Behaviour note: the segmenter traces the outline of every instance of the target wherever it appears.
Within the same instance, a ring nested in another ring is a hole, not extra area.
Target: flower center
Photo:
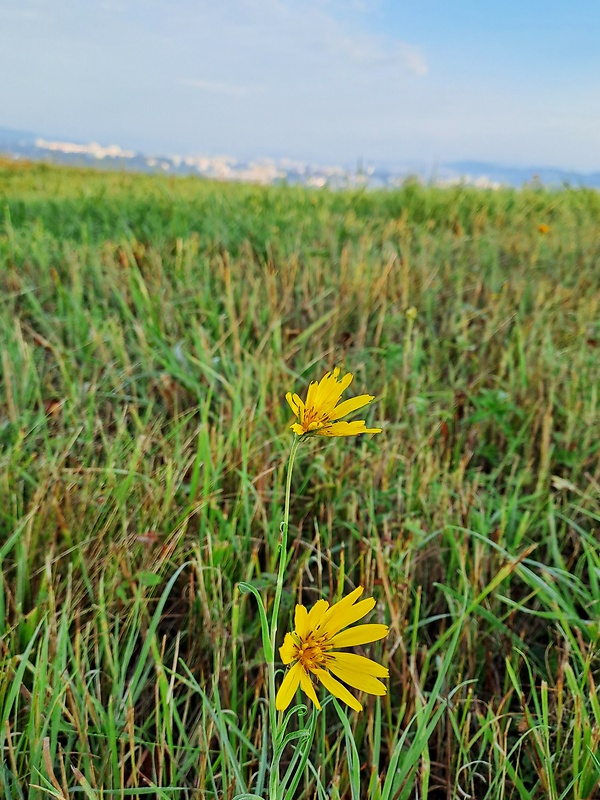
[[[305,411],[303,423],[304,430],[308,432],[312,432],[325,426],[328,421],[327,415],[321,415],[314,409],[310,409]]]
[[[298,640],[296,651],[296,659],[301,663],[305,670],[310,670],[323,667],[326,661],[326,652],[327,647],[323,644],[322,640],[316,639],[311,635],[304,641]]]

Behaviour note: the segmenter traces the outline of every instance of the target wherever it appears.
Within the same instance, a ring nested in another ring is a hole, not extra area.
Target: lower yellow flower
[[[388,634],[388,627],[383,624],[363,624],[348,630],[343,630],[369,613],[375,605],[375,600],[371,598],[355,603],[364,590],[360,586],[333,606],[323,599],[319,600],[309,611],[302,605],[295,605],[295,631],[286,634],[280,653],[283,664],[292,665],[285,676],[276,698],[276,710],[283,711],[288,707],[299,685],[317,707],[321,709],[310,674],[315,676],[329,692],[357,711],[362,711],[362,706],[341,681],[354,688],[375,695],[385,695],[388,689],[378,678],[390,677],[388,669],[370,659],[353,653],[339,652],[337,648],[364,644],[380,640]]]

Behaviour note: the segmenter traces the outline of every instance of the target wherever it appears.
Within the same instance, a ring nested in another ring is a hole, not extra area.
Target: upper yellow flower
[[[390,676],[388,669],[368,658],[352,653],[339,652],[337,648],[364,644],[384,638],[389,631],[385,624],[363,624],[349,630],[342,630],[362,618],[374,607],[376,601],[372,598],[355,603],[364,590],[359,587],[332,606],[324,599],[318,600],[309,613],[303,605],[295,605],[295,631],[287,633],[279,652],[284,664],[292,666],[285,676],[276,698],[276,710],[283,711],[288,707],[299,685],[319,710],[321,708],[310,676],[311,672],[329,692],[357,711],[362,711],[362,706],[350,692],[335,676],[350,686],[374,695],[386,695],[387,688],[378,678]]]
[[[364,420],[350,422],[336,421],[348,414],[370,403],[375,397],[367,394],[340,402],[341,395],[350,384],[354,374],[348,373],[338,380],[340,369],[336,367],[333,372],[329,372],[318,382],[310,382],[305,402],[296,393],[287,392],[286,399],[297,420],[290,428],[299,436],[310,433],[326,436],[348,436],[363,433],[381,433],[381,428],[366,428]]]

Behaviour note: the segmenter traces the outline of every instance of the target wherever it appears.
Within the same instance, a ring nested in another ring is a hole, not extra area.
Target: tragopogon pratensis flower
[[[340,402],[341,395],[350,384],[353,378],[353,373],[347,373],[339,380],[340,368],[335,368],[333,372],[329,372],[318,382],[310,382],[305,402],[297,394],[287,393],[285,398],[298,421],[289,426],[299,436],[306,434],[315,434],[325,436],[347,436],[364,433],[376,434],[381,432],[381,428],[366,428],[364,420],[349,422],[337,420],[370,403],[375,397],[367,394]]]
[[[375,606],[375,600],[371,598],[355,603],[364,590],[360,586],[333,606],[323,599],[319,600],[309,611],[302,605],[295,605],[295,631],[286,634],[280,653],[283,664],[292,665],[286,674],[276,697],[276,710],[283,711],[288,707],[299,685],[317,707],[321,709],[310,674],[315,676],[329,692],[357,711],[362,711],[362,705],[337,678],[352,687],[374,695],[386,695],[387,688],[378,678],[389,677],[388,669],[370,659],[353,653],[339,652],[338,648],[360,645],[380,640],[388,634],[388,627],[383,624],[363,624],[347,630],[343,629],[364,617]]]

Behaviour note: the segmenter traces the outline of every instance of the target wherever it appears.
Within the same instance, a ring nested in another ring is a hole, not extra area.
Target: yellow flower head
[[[311,677],[311,672],[329,692],[357,711],[362,711],[362,706],[340,680],[352,687],[376,695],[386,695],[387,688],[378,678],[389,677],[388,669],[368,658],[352,653],[340,652],[338,648],[364,644],[382,639],[388,634],[388,627],[383,624],[363,624],[348,630],[342,630],[362,618],[374,607],[376,601],[372,598],[355,603],[364,590],[359,587],[332,606],[324,599],[319,600],[309,611],[302,605],[295,605],[295,631],[286,634],[280,653],[283,664],[292,665],[286,674],[276,697],[276,710],[283,711],[288,707],[299,685],[319,710],[320,706]]]
[[[353,375],[349,372],[339,379],[340,369],[336,367],[333,372],[329,372],[318,382],[310,382],[305,402],[296,393],[287,392],[286,399],[297,420],[290,428],[299,436],[306,434],[315,434],[325,436],[348,436],[363,433],[381,433],[381,428],[366,428],[364,420],[349,422],[337,420],[370,403],[375,397],[370,395],[360,395],[354,398],[339,402],[342,394],[352,381]]]
[[[537,226],[538,228],[539,233],[544,234],[548,234],[550,231],[550,226],[545,223],[541,223]]]

